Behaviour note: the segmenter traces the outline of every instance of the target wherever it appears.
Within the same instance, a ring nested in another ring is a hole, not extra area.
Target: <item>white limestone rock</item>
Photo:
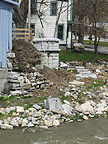
[[[82,86],[86,84],[83,82],[74,80],[73,82],[69,82],[70,85]]]
[[[103,111],[104,111],[104,110],[107,105],[105,100],[100,100],[100,103],[97,104],[95,110],[98,114],[99,111],[99,113]]]
[[[15,53],[11,52],[8,52],[7,54],[7,58],[15,58]]]
[[[52,125],[52,121],[46,120],[44,120],[44,124],[49,127],[53,126]]]
[[[24,107],[18,106],[16,106],[16,109],[17,113],[24,113]]]
[[[13,130],[13,126],[8,124],[0,124],[0,128],[4,130]]]
[[[3,120],[0,120],[0,124],[4,123],[3,122]]]
[[[28,108],[29,112],[30,112],[34,113],[38,111],[34,108],[29,108],[29,110]]]
[[[73,46],[74,51],[79,52],[80,52],[84,51],[85,47],[80,43],[74,43]]]
[[[108,112],[108,106],[104,108],[104,111]]]
[[[83,113],[88,112],[92,114],[95,114],[95,112],[93,108],[90,104],[88,100],[87,102],[80,105],[76,105],[75,109],[78,111]]]
[[[98,69],[96,69],[96,73],[100,73],[102,72]]]
[[[39,128],[44,129],[48,129],[48,126],[39,126]]]
[[[63,68],[67,68],[68,66],[66,63],[60,62],[60,67]]]
[[[84,78],[88,78],[97,79],[97,75],[93,73],[86,73],[84,74],[83,72],[82,74],[78,74],[75,76],[80,78],[80,79]]]
[[[5,108],[0,108],[0,114],[5,114]]]
[[[22,92],[19,90],[14,90],[16,91],[12,91],[11,90],[10,95],[14,95],[14,96],[18,95],[22,95]]]
[[[71,94],[71,92],[66,92],[64,96],[67,97],[65,96],[70,96]]]
[[[42,109],[41,106],[37,105],[39,104],[34,104],[33,107],[38,110],[41,110]]]
[[[66,100],[64,100],[64,103],[68,105],[70,105],[70,103]]]
[[[63,104],[62,107],[63,111],[61,111],[65,114],[71,115],[73,110],[75,109],[73,108],[69,105],[67,104]]]
[[[34,127],[34,124],[31,122],[29,122],[27,126],[28,127]]]
[[[19,127],[19,125],[17,121],[15,120],[13,120],[9,123],[14,127]]]
[[[23,127],[27,127],[28,121],[27,119],[23,119],[21,126]]]
[[[55,127],[60,126],[60,121],[58,120],[54,120],[53,122],[53,126],[57,126]]]
[[[86,120],[88,120],[88,117],[85,115],[83,115],[83,119]]]
[[[15,111],[16,108],[15,107],[11,107],[9,108],[5,108],[5,112],[10,113],[8,112]]]

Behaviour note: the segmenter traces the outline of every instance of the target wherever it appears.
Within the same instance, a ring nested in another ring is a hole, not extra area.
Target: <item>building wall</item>
[[[39,38],[40,36],[40,32],[42,36],[42,37],[47,38],[53,38],[54,36],[55,25],[57,16],[51,16],[50,13],[50,1],[48,0],[46,0],[48,6],[43,5],[41,9],[42,12],[43,10],[44,14],[42,17],[43,29],[42,26],[38,17],[37,14],[33,15],[31,15],[31,23],[35,24],[35,38]],[[60,40],[60,44],[66,44],[66,40],[67,24],[67,11],[66,11],[62,13],[59,20],[58,24],[64,25],[63,26],[64,30],[63,31],[63,40]],[[67,5],[67,2],[64,2],[63,5],[64,6],[63,10],[66,9]],[[39,2],[38,4],[39,0],[37,0],[37,9],[38,11],[40,5]],[[60,6],[61,2],[59,0],[58,5],[58,10],[56,11],[59,11]],[[57,32],[56,34],[56,39],[57,37]],[[55,0],[51,0],[53,1]]]

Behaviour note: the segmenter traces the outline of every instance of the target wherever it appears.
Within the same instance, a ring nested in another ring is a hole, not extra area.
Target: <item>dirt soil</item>
[[[35,48],[32,44],[32,43],[27,42],[23,40],[13,40],[12,52],[16,53],[15,54],[15,58],[13,62],[13,70],[25,72],[26,72],[30,69],[27,69],[27,65],[29,65],[31,67],[35,66],[35,64],[40,64],[41,60],[40,61],[41,55],[41,53],[35,49]]]

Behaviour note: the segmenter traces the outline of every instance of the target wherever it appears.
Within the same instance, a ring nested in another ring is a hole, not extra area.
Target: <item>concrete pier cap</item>
[[[35,47],[35,48],[41,52],[42,52],[41,59],[41,66],[43,69],[44,65],[52,69],[55,68],[57,69],[59,65],[59,50],[60,52],[59,45],[59,39],[55,38],[35,38],[33,39],[33,43]]]

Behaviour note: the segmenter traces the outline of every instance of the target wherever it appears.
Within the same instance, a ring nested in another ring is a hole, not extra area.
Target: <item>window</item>
[[[52,16],[56,16],[57,14],[57,2],[55,1],[51,1],[50,4],[50,15]]]
[[[35,36],[35,24],[33,23],[31,23],[30,26],[33,30],[33,36]]]
[[[33,36],[35,36],[35,23],[31,23],[30,26],[30,28],[34,29],[33,30]],[[27,29],[28,27],[28,22],[27,24]]]
[[[31,14],[36,14],[37,12],[37,0],[32,0],[31,3]]]
[[[58,30],[57,37],[58,39],[63,40],[63,33],[64,25],[63,24],[59,24],[58,26]]]

